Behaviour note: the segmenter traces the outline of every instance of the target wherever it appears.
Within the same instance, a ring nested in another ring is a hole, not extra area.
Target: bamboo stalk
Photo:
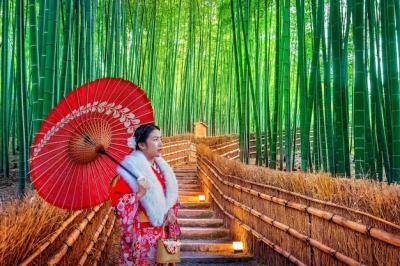
[[[102,222],[99,227],[96,231],[90,243],[86,249],[85,250],[78,263],[78,265],[83,266],[88,256],[92,250],[98,239],[98,238],[103,231],[108,220],[110,212],[111,212],[112,208],[109,208],[109,210],[106,215],[103,219]]]
[[[180,141],[169,143],[163,146],[163,148],[171,148],[177,146],[179,146],[183,144],[190,144],[191,142],[187,140],[182,140],[184,141]]]
[[[178,150],[176,151],[163,154],[163,156],[168,156],[178,154],[182,154],[183,152],[187,152],[188,150],[189,149],[185,149],[181,150]]]
[[[33,254],[21,263],[18,265],[23,266],[25,266],[29,264],[38,256],[50,245],[56,240],[59,236],[68,226],[70,224],[74,221],[76,217],[82,213],[82,211],[76,211],[60,226],[60,228],[55,231],[48,241],[47,241],[37,249],[36,250]]]
[[[239,145],[239,141],[238,140],[234,140],[229,142],[225,142],[215,145],[209,145],[210,148],[214,150],[224,149],[222,148],[227,147],[233,145]]]
[[[398,247],[400,247],[400,237],[393,238],[393,235],[389,233],[379,229],[375,228],[368,228],[369,232],[369,234],[373,237],[378,239],[384,242],[389,243]]]
[[[95,260],[93,264],[95,266],[97,265],[99,260],[100,260],[101,256],[101,254],[103,251],[109,237],[110,236],[113,229],[116,218],[115,216],[111,216],[113,217],[111,223],[111,224],[108,230],[105,238],[98,250],[98,251],[95,256]]]
[[[235,156],[227,159],[231,160],[235,160],[239,158],[240,156],[241,155],[237,155]]]
[[[82,233],[86,227],[88,223],[92,220],[96,213],[98,212],[102,205],[95,207],[83,220],[79,225],[68,237],[56,254],[52,256],[48,262],[46,263],[49,265],[57,265],[65,255],[70,247],[74,246],[73,245]]]
[[[221,155],[222,156],[227,156],[231,154],[232,153],[236,152],[240,152],[240,149],[237,149],[230,151]]]
[[[166,160],[170,163],[181,160],[187,158],[185,155],[184,157],[174,158],[176,159]]]
[[[238,141],[235,141],[230,144],[228,144],[224,146],[217,148],[213,148],[214,151],[217,151],[222,150],[226,148],[234,146],[235,147],[239,145]]]

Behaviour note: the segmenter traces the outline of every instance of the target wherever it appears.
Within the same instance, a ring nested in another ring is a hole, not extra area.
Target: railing
[[[171,166],[175,166],[181,164],[191,162],[195,162],[196,160],[196,154],[195,145],[189,140],[184,140],[180,141],[177,141],[168,143],[163,146],[163,152],[162,150],[163,158],[167,161],[168,161]]]
[[[260,262],[268,263],[270,265],[285,265],[289,262],[296,265],[396,265],[400,260],[400,226],[391,223],[384,220],[365,213],[311,198],[279,188],[242,179],[238,177],[225,175],[220,169],[204,156],[198,154],[198,172],[205,192],[211,196],[216,204],[214,208],[220,212],[230,226],[235,238],[239,238],[246,242],[248,248]]]
[[[114,256],[117,254],[111,254],[116,250],[106,245],[112,245],[111,235],[113,230],[117,230],[116,225],[116,218],[111,210],[109,202],[88,210],[71,212],[69,216],[51,236],[47,237],[46,241],[35,240],[35,242],[42,242],[42,244],[35,248],[28,257],[21,260],[17,258],[18,264],[22,266],[31,265],[56,265],[60,264],[65,265],[102,265],[107,264],[110,256]],[[179,140],[174,139],[170,142],[167,137],[163,149],[163,157],[173,166],[185,163],[196,161],[196,152],[194,144],[190,140],[190,136],[184,137]],[[118,235],[118,231],[113,232]]]
[[[102,253],[105,245],[109,239],[115,223],[115,216],[111,213],[111,209],[109,203],[105,203],[98,206],[90,210],[72,212],[68,219],[64,222],[61,225],[45,242],[35,249],[29,257],[18,263],[22,266],[29,265],[56,265],[60,264],[69,265],[90,265],[103,264],[107,259],[107,254]]]
[[[173,166],[189,162],[197,162],[199,176],[205,193],[213,199],[213,207],[229,226],[234,238],[240,239],[246,243],[246,247],[260,263],[271,265],[394,265],[400,260],[400,226],[357,210],[319,200],[269,185],[263,184],[226,174],[207,156],[199,153],[191,139],[176,139],[164,142],[163,157]],[[115,240],[111,237],[117,220],[111,211],[109,202],[90,210],[72,212],[69,216],[53,234],[34,241],[39,244],[24,261],[15,258],[20,265],[64,264],[69,265],[89,265],[104,264],[115,250],[110,247]],[[213,153],[230,157],[238,147],[235,140],[213,145]]]
[[[232,140],[229,140],[225,142],[221,143],[217,145],[213,145],[209,146],[219,154],[229,159],[238,159],[240,156],[240,152],[239,141],[238,136]],[[256,135],[252,133],[249,140],[249,158],[256,158]],[[301,145],[300,140],[300,132],[298,131],[296,135],[296,150],[299,150]],[[277,157],[279,161],[280,154],[280,144],[277,140],[276,150],[277,148]],[[264,135],[261,136],[262,142],[261,148],[263,152],[265,147],[264,139]],[[312,145],[313,139],[312,135],[310,135],[310,145]],[[214,137],[217,138],[219,137]]]

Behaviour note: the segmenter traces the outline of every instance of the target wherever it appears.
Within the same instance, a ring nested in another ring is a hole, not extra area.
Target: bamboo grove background
[[[325,171],[335,175],[366,177],[393,182],[400,180],[400,86],[399,82],[400,38],[400,3],[396,0],[227,0],[220,1],[156,0],[149,1],[97,0],[58,1],[54,0],[2,0],[0,6],[1,18],[1,92],[0,169],[5,177],[9,177],[9,156],[18,152],[19,177],[22,181],[28,174],[29,145],[43,118],[59,100],[77,86],[100,77],[113,76],[129,79],[147,91],[155,110],[156,120],[166,135],[190,132],[194,121],[202,120],[208,124],[210,134],[238,133],[242,160],[248,162],[250,133],[255,133],[257,152],[257,164],[291,171],[299,157],[302,171]]]

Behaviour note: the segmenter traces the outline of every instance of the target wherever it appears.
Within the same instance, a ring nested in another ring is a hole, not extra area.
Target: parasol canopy
[[[65,97],[52,109],[42,124],[37,133],[31,148],[30,171],[33,183],[39,195],[48,202],[58,207],[69,209],[82,209],[95,206],[109,199],[110,183],[116,172],[117,165],[124,157],[132,151],[127,142],[139,125],[154,122],[153,110],[151,104],[144,91],[130,81],[116,78],[102,78],[80,86]]]

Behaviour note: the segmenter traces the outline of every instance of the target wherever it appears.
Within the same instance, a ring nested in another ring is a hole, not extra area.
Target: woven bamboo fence
[[[223,156],[229,159],[234,160],[239,159],[240,155],[239,139],[237,135],[227,135],[223,136],[217,136],[200,139],[197,143],[201,143],[207,145],[219,155]],[[256,158],[256,137],[255,133],[251,133],[249,137],[249,158]],[[301,144],[300,141],[300,134],[299,130],[296,134],[296,148],[298,151]],[[280,146],[278,140],[277,145],[277,152],[278,160],[280,160]],[[261,138],[262,144],[262,152],[264,152],[265,145],[264,144],[264,134]],[[312,135],[310,135],[310,143],[312,143]],[[300,166],[296,165],[295,169]]]
[[[239,140],[237,135],[226,135],[228,136],[202,138],[197,140],[197,143],[201,143],[208,146],[209,147],[217,154],[229,159],[234,160],[239,158],[240,154]],[[255,145],[254,148],[255,150]]]
[[[111,233],[114,229],[115,220],[115,216],[111,213],[111,209],[109,203],[98,206],[92,209],[83,211],[72,212],[68,219],[63,222],[57,230],[42,240],[40,245],[33,249],[29,257],[25,258],[19,258],[17,253],[15,262],[19,265],[91,265],[100,264],[104,265],[109,263],[109,254],[103,252],[105,244],[109,240]],[[37,241],[30,239],[30,241]]]
[[[249,139],[250,157],[255,157],[256,155],[256,135],[255,133],[251,133]],[[296,133],[296,139],[295,137],[296,143],[296,149],[299,150],[301,145],[301,140],[300,136],[301,134],[300,130],[297,130]],[[313,131],[311,128],[310,135],[310,144],[312,147],[313,141]],[[277,153],[279,153],[280,149],[280,142],[278,137],[277,142],[277,147],[276,145],[277,150]],[[262,144],[262,148],[264,151],[264,141],[265,135],[263,134],[261,136]],[[285,137],[285,134],[283,133],[282,139],[286,138]]]
[[[193,142],[206,143],[214,148],[212,153],[224,155],[237,148],[233,144],[236,137],[195,139],[190,135],[163,139],[164,145],[163,156],[173,166],[197,160],[199,172],[203,187],[208,196],[213,198],[213,207],[229,225],[235,238],[243,240],[246,244],[246,248],[261,262],[270,265],[394,265],[400,261],[400,227],[398,223],[400,217],[395,216],[394,221],[390,222],[355,209],[331,203],[275,186],[253,181],[245,176],[237,176],[222,170],[221,165],[215,165],[213,158],[195,147]],[[22,203],[18,202],[10,205],[5,213],[12,213],[5,219],[0,219],[0,265],[98,265],[110,264],[118,254],[119,235],[115,217],[108,203],[89,210],[74,212],[67,212],[50,206],[38,199],[34,200],[28,198]]]
[[[190,163],[195,163],[196,161],[196,151],[195,144],[189,139],[184,139],[184,138],[179,141],[166,142],[163,146],[162,155],[163,153],[163,158],[167,161],[168,161],[171,166],[176,166],[181,164]]]
[[[309,197],[280,188],[251,181],[247,179],[226,174],[213,162],[213,156],[198,153],[199,176],[204,190],[215,202],[214,208],[226,220],[235,238],[245,242],[249,251],[253,253],[260,263],[272,265],[399,265],[400,259],[400,226],[363,212]]]
[[[99,252],[103,246],[107,243],[114,228],[115,220],[115,216],[112,214],[109,202],[102,204],[91,209],[72,212],[56,208],[49,205],[35,195],[33,195],[23,201],[12,203],[5,208],[10,208],[14,207],[20,209],[15,213],[11,213],[2,220],[0,230],[2,234],[3,241],[0,246],[0,265],[92,265],[99,264],[104,265],[108,263],[109,259],[106,253]],[[8,223],[14,219],[14,225]]]
[[[119,251],[119,231],[116,225],[116,216],[112,213],[109,201],[94,208],[80,211],[68,211],[56,208],[48,204],[33,193],[21,201],[10,202],[6,204],[0,205],[0,266],[19,265],[102,265],[116,264]],[[163,139],[164,145],[163,156],[172,166],[190,162],[195,162],[196,158],[195,145],[191,142],[193,135],[183,135]]]

